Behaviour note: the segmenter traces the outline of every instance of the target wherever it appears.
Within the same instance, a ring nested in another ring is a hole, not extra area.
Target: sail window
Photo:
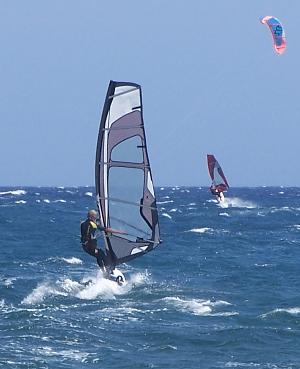
[[[143,161],[143,152],[141,146],[142,146],[142,142],[141,137],[136,135],[136,136],[127,139],[121,142],[113,148],[112,152],[111,153],[111,160],[116,161],[128,162],[135,163],[142,163]]]
[[[110,222],[110,227],[122,230],[128,234],[123,237],[131,240],[136,241],[137,237],[146,240],[151,238],[152,231],[145,220],[141,217],[140,210],[140,206],[144,191],[143,185],[144,181],[144,174],[143,170],[134,168],[112,167],[109,171],[109,200],[108,207]],[[119,186],[121,182],[123,186]]]

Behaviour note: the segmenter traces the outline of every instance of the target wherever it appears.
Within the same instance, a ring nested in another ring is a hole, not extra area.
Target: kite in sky
[[[266,16],[260,20],[262,24],[267,24],[273,36],[274,48],[277,53],[281,55],[285,51],[286,45],[286,39],[284,30],[279,20],[276,18],[272,16]]]

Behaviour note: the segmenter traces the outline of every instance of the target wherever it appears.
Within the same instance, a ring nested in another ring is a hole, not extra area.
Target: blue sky
[[[130,81],[141,84],[143,90],[144,116],[150,161],[155,185],[210,185],[206,163],[206,153],[214,154],[222,166],[231,186],[285,185],[300,186],[299,156],[300,116],[299,89],[299,58],[300,54],[299,27],[300,1],[254,0],[203,1],[199,0],[108,1],[97,0],[7,1],[1,0],[0,5],[0,41],[2,50],[0,64],[0,116],[1,122],[0,151],[1,185],[94,185],[94,158],[100,116],[109,80]],[[266,26],[262,25],[259,20],[264,15],[274,15],[283,22],[287,36],[287,49],[285,55],[277,56],[273,50],[271,36]]]

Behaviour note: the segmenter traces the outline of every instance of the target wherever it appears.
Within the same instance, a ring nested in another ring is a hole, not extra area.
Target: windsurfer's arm
[[[126,232],[120,230],[116,230],[111,228],[106,228],[105,231],[109,233],[116,234],[126,234]]]
[[[126,234],[126,232],[119,230],[113,229],[108,227],[106,228],[98,224],[98,228],[100,231],[104,231],[108,233],[117,234]]]

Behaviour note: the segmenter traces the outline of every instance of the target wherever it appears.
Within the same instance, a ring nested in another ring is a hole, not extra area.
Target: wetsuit
[[[86,252],[92,256],[96,257],[97,263],[103,272],[104,271],[106,270],[107,261],[107,257],[103,251],[97,247],[97,240],[95,234],[97,229],[101,230],[102,232],[105,228],[96,224],[95,222],[89,219],[87,219],[87,220],[81,223],[81,240],[82,246],[85,252]]]

